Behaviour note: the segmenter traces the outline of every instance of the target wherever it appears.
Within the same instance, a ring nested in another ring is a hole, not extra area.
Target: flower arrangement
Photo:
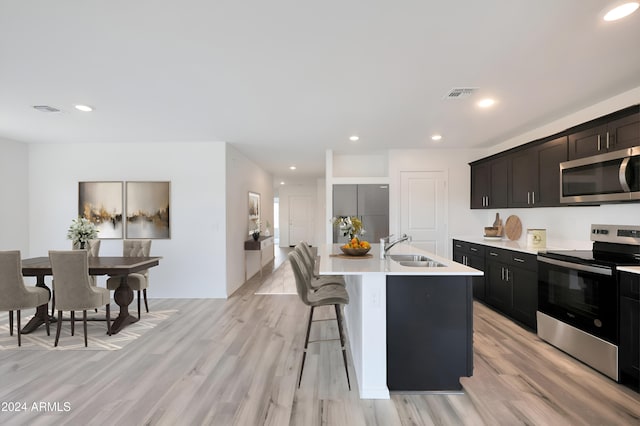
[[[99,231],[95,225],[95,224],[83,217],[76,218],[78,219],[73,219],[71,225],[68,230],[67,234],[67,238],[73,241],[74,245],[77,244],[83,247],[88,241],[96,238]]]
[[[366,232],[361,221],[358,217],[354,216],[348,217],[331,218],[334,226],[338,226],[341,231],[343,236],[348,236],[350,241],[351,240],[365,234]]]

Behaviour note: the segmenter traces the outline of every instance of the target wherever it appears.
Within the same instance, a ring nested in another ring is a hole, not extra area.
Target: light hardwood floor
[[[474,325],[475,368],[473,377],[463,379],[465,393],[453,395],[393,395],[391,400],[359,400],[354,371],[350,370],[353,391],[348,391],[338,342],[315,343],[307,358],[301,388],[296,387],[308,309],[293,295],[254,295],[261,283],[254,277],[228,300],[151,300],[150,309],[176,309],[180,311],[122,350],[111,352],[83,351],[0,351],[0,402],[26,402],[27,412],[0,412],[0,424],[142,425],[147,424],[172,425],[495,425],[535,424],[544,425],[580,424],[607,425],[636,425],[640,423],[640,395],[632,392],[539,340],[536,336],[480,304],[475,304]],[[68,412],[38,412],[30,410],[33,402],[70,404]],[[338,336],[334,320],[314,324],[315,338]]]

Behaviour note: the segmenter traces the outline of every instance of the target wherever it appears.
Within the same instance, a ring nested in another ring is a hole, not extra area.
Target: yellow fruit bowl
[[[345,255],[354,256],[363,256],[367,254],[370,251],[371,247],[365,248],[350,248],[343,246],[339,247]]]

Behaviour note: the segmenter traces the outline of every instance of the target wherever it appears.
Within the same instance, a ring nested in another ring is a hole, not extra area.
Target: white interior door
[[[400,227],[401,233],[405,233],[412,237],[412,244],[420,248],[444,257],[447,255],[447,222],[446,224],[448,202],[447,195],[447,177],[445,171],[435,171],[433,172],[401,172],[401,209],[400,216],[401,222]]]
[[[302,241],[310,242],[312,229],[313,229],[313,220],[311,208],[312,204],[312,198],[309,196],[301,196],[297,195],[289,197],[289,245],[294,246]]]

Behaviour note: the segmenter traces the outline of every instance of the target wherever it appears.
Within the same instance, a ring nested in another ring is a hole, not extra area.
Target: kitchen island
[[[473,368],[473,310],[471,278],[484,273],[407,244],[398,245],[389,250],[389,255],[409,254],[426,256],[441,265],[427,267],[403,265],[389,256],[380,260],[380,245],[374,243],[368,257],[343,257],[338,244],[327,244],[319,247],[319,275],[345,275],[350,302],[345,308],[347,332],[360,394],[362,399],[388,399],[390,390],[396,392],[460,391],[459,377],[471,376]]]

